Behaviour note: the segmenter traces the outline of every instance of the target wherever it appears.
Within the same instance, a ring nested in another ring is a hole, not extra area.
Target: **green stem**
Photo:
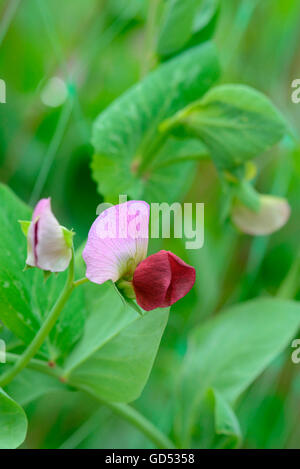
[[[32,359],[27,363],[27,368],[40,372],[59,379],[61,375],[62,377],[63,372],[60,368],[56,366],[54,367],[48,366],[50,365],[46,362],[41,360],[36,359]],[[20,355],[12,353],[7,352],[5,356],[6,358],[6,362],[9,363],[15,363],[20,359]]]
[[[2,375],[0,379],[0,387],[3,387],[10,383],[17,374],[25,368],[30,361],[36,354],[54,326],[62,310],[70,296],[74,288],[74,251],[73,251],[69,269],[68,277],[64,288],[57,301],[48,315],[45,321],[29,346],[16,362],[12,368]]]
[[[141,79],[145,76],[151,68],[154,60],[154,53],[153,49],[155,36],[156,24],[158,9],[160,0],[151,0],[149,3],[149,7],[147,17],[146,29],[145,34],[145,42],[144,51],[143,57],[144,57],[141,69]]]
[[[33,358],[49,334],[56,322],[62,309],[65,305],[75,287],[85,283],[89,280],[85,278],[74,281],[74,250],[69,269],[68,279],[62,292],[54,306],[47,317],[41,328],[29,346],[21,356],[11,353],[6,354],[7,363],[15,363],[12,368],[2,375],[0,379],[0,388],[4,387],[12,381],[15,376],[27,366],[31,369],[50,375],[59,379],[63,375],[62,370],[56,367],[50,367],[46,362],[39,360]],[[125,404],[113,403],[103,401],[98,398],[99,401],[139,430],[154,443],[155,446],[160,449],[171,449],[175,448],[173,442],[163,433],[135,409]]]
[[[174,443],[163,433],[141,414],[137,410],[130,406],[126,404],[109,402],[101,400],[97,395],[87,393],[98,400],[101,404],[108,407],[116,414],[138,429],[159,449],[174,449],[175,447]],[[84,388],[83,391],[87,392]]]
[[[296,295],[300,285],[300,251],[299,251],[287,275],[280,286],[276,296],[277,298],[288,299],[293,299]]]
[[[174,449],[175,447],[172,441],[156,427],[148,420],[134,408],[126,404],[112,403],[105,403],[112,411],[118,415],[137,428],[147,437],[151,440],[158,449]]]
[[[98,398],[96,399],[109,408],[116,414],[138,429],[159,449],[174,449],[175,447],[172,441],[148,420],[135,409],[128,405],[103,401]],[[54,368],[49,366],[47,363],[41,360],[31,359],[27,364],[28,368],[51,376],[60,379],[63,375],[63,370],[56,366]],[[6,353],[6,359],[8,363],[17,363],[21,359],[19,355],[11,353]]]
[[[54,133],[47,151],[43,159],[43,163],[40,171],[37,178],[30,198],[30,205],[34,205],[39,198],[42,191],[53,162],[62,140],[67,126],[70,118],[73,107],[73,98],[70,94],[69,97],[62,109],[58,122],[57,126]]]
[[[84,278],[80,279],[74,282],[74,288],[76,288],[76,287],[86,283],[90,281],[89,280],[88,278]]]

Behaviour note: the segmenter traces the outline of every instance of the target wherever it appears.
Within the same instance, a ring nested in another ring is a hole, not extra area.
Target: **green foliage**
[[[16,377],[9,385],[5,387],[5,391],[21,406],[26,406],[40,397],[44,395],[49,395],[49,393],[54,393],[58,391],[67,389],[65,384],[61,382],[55,377],[53,377],[38,371],[26,368],[19,374]]]
[[[163,123],[161,127],[164,131],[168,130],[183,137],[199,138],[206,144],[218,169],[223,170],[231,170],[252,158],[269,149],[282,138],[286,130],[283,118],[268,99],[260,93],[246,86],[240,85],[223,85],[212,89],[197,103],[192,104],[172,118]]]
[[[159,179],[160,174],[155,171],[151,172],[151,163],[164,141],[164,137],[157,131],[161,122],[192,102],[201,97],[216,80],[219,72],[215,50],[212,44],[207,43],[177,57],[163,65],[153,72],[118,99],[96,119],[93,130],[93,142],[95,153],[92,164],[93,177],[97,183],[99,192],[109,201],[115,201],[119,193],[127,194],[131,197],[149,200],[147,194],[149,186],[151,191],[152,180]],[[176,171],[176,180],[172,175],[173,169],[170,165],[170,172],[166,171],[170,181],[175,182],[180,176],[180,169]],[[177,158],[177,149],[174,148],[173,158]],[[182,152],[182,145],[179,145],[178,152]]]
[[[66,272],[56,275],[52,275],[45,283],[42,271],[34,268],[24,271],[26,255],[26,239],[21,230],[18,220],[31,219],[31,210],[22,202],[7,187],[0,185],[0,221],[2,229],[0,235],[0,318],[7,327],[25,344],[29,344],[41,325],[57,298],[66,280]],[[43,347],[43,354],[50,359],[55,359],[61,355],[65,355],[79,338],[82,333],[85,315],[83,293],[78,289],[73,294],[70,300],[65,307],[56,325],[51,334],[49,343]]]
[[[184,363],[179,388],[180,411],[177,430],[184,442],[189,444],[194,432],[201,423],[201,407],[207,391],[212,388],[219,393],[225,401],[232,405],[249,384],[262,372],[290,341],[300,325],[300,305],[296,302],[273,299],[258,299],[249,302],[238,304],[208,321],[191,333],[189,348]],[[228,419],[228,408],[226,412]]]
[[[84,323],[83,319],[88,315],[82,339],[68,356],[62,370],[71,385],[87,390],[103,400],[127,402],[136,399],[142,391],[151,370],[168,316],[168,310],[157,310],[140,317],[135,310],[125,304],[112,286],[106,284],[102,287],[95,285],[85,286],[85,292],[79,288],[74,291],[50,336],[50,341],[45,344],[43,351],[47,358],[53,360],[64,355],[77,342],[83,331]],[[30,211],[6,187],[1,187],[2,207],[1,213],[4,227],[2,242],[11,253],[8,259],[15,263],[11,265],[6,261],[2,263],[6,270],[1,272],[4,280],[1,291],[4,305],[13,305],[15,290],[11,290],[12,278],[16,274],[24,293],[20,292],[20,300],[16,309],[10,308],[9,313],[3,307],[1,318],[11,331],[26,343],[30,342],[33,333],[38,331],[46,315],[64,284],[60,276],[45,283],[41,271],[30,269],[24,273],[21,268],[26,250],[19,225],[14,219],[30,217]],[[32,392],[36,397],[48,388],[52,389],[51,381],[47,376]],[[84,274],[84,267],[81,259],[77,270]],[[14,212],[14,218],[7,217],[10,212]],[[20,244],[19,252],[14,243]],[[26,379],[26,372],[21,381]],[[19,266],[20,272],[14,266]],[[9,270],[11,277],[7,276]],[[10,240],[11,244],[6,243]]]
[[[25,265],[26,253],[26,241],[18,223],[18,219],[23,219],[30,218],[31,214],[27,206],[20,201],[8,188],[0,185],[0,221],[1,225],[0,244],[0,317],[4,324],[18,337],[26,343],[30,342],[39,325],[38,317],[35,315],[30,303],[31,299],[30,291],[31,290],[32,276],[30,283],[30,290],[27,281],[28,276],[25,276],[23,270]]]
[[[180,447],[229,448],[299,448],[298,408],[300,391],[298,367],[290,360],[290,341],[299,327],[299,303],[279,300],[275,296],[284,291],[300,300],[295,263],[282,290],[281,285],[298,253],[299,169],[299,106],[290,103],[290,85],[299,68],[299,0],[225,0],[100,0],[37,2],[2,2],[0,26],[0,68],[7,85],[7,103],[0,106],[0,178],[23,200],[31,200],[36,179],[44,172],[45,183],[38,197],[52,197],[54,212],[67,228],[74,228],[76,246],[85,240],[98,204],[104,200],[115,202],[119,193],[153,202],[205,202],[205,244],[201,250],[186,251],[183,239],[149,240],[149,254],[162,248],[173,251],[197,269],[196,283],[190,294],[173,306],[162,341],[169,311],[159,309],[141,316],[123,301],[111,286],[86,284],[74,290],[55,326],[36,357],[0,393],[0,448],[15,448],[24,442],[27,424],[22,405],[31,423],[24,447],[53,448],[154,448],[147,435],[115,416],[103,405],[97,409],[97,400],[112,407],[120,400],[119,410],[138,397],[134,406]],[[45,282],[43,273],[34,268],[23,272],[26,255],[26,232],[32,211],[6,187],[0,185],[0,337],[8,348],[8,364],[0,364],[0,377],[30,345],[62,290],[68,273],[51,275]],[[287,198],[293,210],[288,226],[271,237],[241,237],[227,221],[233,196],[255,211],[259,195],[257,190]],[[61,77],[72,92],[72,110],[67,119],[61,119],[61,108],[49,108],[41,99],[41,91],[53,75]],[[247,162],[256,157],[257,177],[247,178]],[[79,249],[76,261],[76,279],[85,275]],[[220,75],[215,45],[204,42],[213,38],[222,67],[221,86],[213,87]],[[271,102],[283,110],[292,130],[285,139],[286,123]],[[93,130],[93,149],[90,143],[90,130],[97,115]],[[244,83],[252,86],[228,85],[223,83]],[[48,366],[48,360],[56,360],[56,367]],[[222,312],[222,304],[228,305],[229,311]],[[65,233],[71,243],[71,232]]]
[[[197,161],[208,158],[208,150],[199,140],[193,139],[186,139],[182,141],[172,137],[164,143],[153,159],[149,163],[147,170],[148,177],[145,187],[143,196],[146,200],[159,203],[162,201],[171,203],[184,197],[188,190],[190,185],[187,181],[191,181],[197,165]]]
[[[157,50],[158,54],[162,56],[169,56],[189,48],[202,42],[213,34],[217,16],[219,0],[169,0],[166,4],[164,15],[161,28],[158,39]]]
[[[133,309],[125,304],[109,282],[101,286],[97,285],[85,285],[88,315],[84,335],[64,364],[64,373],[69,384],[87,391],[103,401],[129,402],[138,398],[149,376],[168,317],[168,309],[152,311],[141,316]]]
[[[239,447],[242,440],[240,425],[238,420],[232,408],[228,402],[223,398],[222,394],[217,391],[213,391],[214,399],[214,407],[215,429],[216,434],[222,437],[222,443],[218,442],[218,447],[227,448],[234,448]]]
[[[27,429],[27,420],[24,412],[22,408],[14,401],[2,390],[0,388],[0,449],[13,449],[18,447],[24,440],[26,435]]]

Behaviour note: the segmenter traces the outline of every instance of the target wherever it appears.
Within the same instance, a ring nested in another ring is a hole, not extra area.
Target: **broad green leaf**
[[[243,85],[223,85],[212,89],[199,101],[191,105],[160,126],[164,131],[168,130],[182,137],[188,137],[198,138],[205,143],[209,150],[217,168],[221,170],[230,170],[244,163],[248,160],[269,149],[282,138],[286,130],[285,124],[282,117],[266,96],[255,90]]]
[[[84,335],[66,361],[64,366],[67,382],[72,385],[88,392],[103,400],[109,401],[128,402],[136,399],[140,394],[149,376],[168,317],[168,309],[151,311],[141,316],[133,309],[124,303],[111,284],[108,282],[102,285],[86,284],[86,299],[89,312],[89,316],[86,322]]]
[[[219,0],[168,0],[165,11],[157,46],[157,51],[160,56],[168,56],[172,55],[199,43],[208,38],[213,34],[217,13]]]
[[[161,148],[154,159],[150,164],[148,168],[148,179],[144,189],[143,198],[150,201],[159,203],[164,202],[172,203],[176,200],[181,200],[182,198],[189,189],[190,184],[186,182],[192,180],[195,173],[196,166],[196,162],[201,159],[205,159],[209,157],[209,153],[207,149],[199,140],[193,139],[180,140],[173,138],[169,138]]]
[[[190,441],[194,430],[201,420],[201,404],[206,393],[211,388],[220,393],[225,401],[232,405],[238,397],[288,344],[300,325],[300,303],[275,299],[259,299],[237,305],[222,313],[207,322],[192,333],[187,354],[183,366],[179,389],[180,410],[178,424],[178,431],[183,441]]]
[[[152,179],[161,174],[152,174],[150,169],[152,162],[165,143],[165,137],[157,131],[160,123],[203,95],[216,80],[219,72],[214,45],[207,43],[193,49],[162,65],[123,95],[104,111],[99,116],[94,124],[92,141],[95,149],[92,165],[93,177],[97,183],[99,192],[105,196],[107,200],[115,202],[119,194],[127,194],[132,198],[145,198],[147,189],[152,183]],[[179,170],[176,179],[171,179],[174,185],[182,179]],[[177,158],[177,148],[172,148],[175,152],[172,157]],[[178,151],[182,152],[182,144],[178,146]]]
[[[27,343],[30,342],[35,332],[39,326],[39,319],[37,315],[30,305],[30,295],[26,283],[26,276],[28,274],[23,272],[26,256],[26,240],[21,230],[18,220],[23,219],[30,219],[31,215],[30,209],[24,204],[5,186],[0,185],[0,223],[1,227],[0,238],[0,318],[7,327],[18,337]]]
[[[27,419],[23,409],[2,390],[0,388],[0,449],[14,449],[21,445],[26,437],[27,427]]]
[[[0,222],[1,226],[0,241],[0,320],[20,339],[26,344],[30,343],[50,309],[55,302],[63,287],[66,280],[67,272],[52,276],[45,282],[42,270],[33,268],[23,272],[27,252],[26,239],[17,220],[31,220],[31,209],[18,199],[9,188],[0,184]],[[82,291],[78,289],[73,292],[70,300],[65,307],[51,335],[51,340],[48,344],[48,352],[44,349],[44,353],[51,354],[52,359],[67,352],[70,347],[78,340],[82,332],[84,320],[84,301]]]

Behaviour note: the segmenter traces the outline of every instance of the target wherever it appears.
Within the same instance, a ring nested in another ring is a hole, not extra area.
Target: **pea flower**
[[[245,233],[252,235],[268,235],[278,230],[286,224],[290,216],[290,207],[286,199],[278,197],[266,195],[260,195],[260,208],[258,212],[253,211],[237,200],[233,207],[231,216],[234,223],[239,229]]]
[[[145,310],[151,310],[158,307],[166,307],[174,303],[186,295],[192,287],[195,281],[195,269],[187,264],[173,253],[168,251],[161,250],[157,253],[150,256],[140,263],[135,270],[133,277],[133,285],[136,296],[137,303]]]
[[[120,291],[128,298],[135,298],[139,306],[148,311],[161,307],[170,306],[188,293],[195,282],[195,269],[187,264],[171,252],[163,250],[147,258],[149,221],[149,215],[150,209],[148,203],[141,201],[129,201],[109,208],[103,211],[97,218],[89,231],[88,240],[83,252],[83,258],[86,264],[86,277],[94,283],[101,284],[109,280],[115,282]]]
[[[20,221],[21,227],[27,239],[27,254],[26,265],[32,267],[37,267],[45,271],[52,272],[60,272],[66,270],[69,265],[72,255],[72,241],[73,233],[60,225],[51,210],[51,199],[47,198],[39,201],[35,207],[31,221]]]

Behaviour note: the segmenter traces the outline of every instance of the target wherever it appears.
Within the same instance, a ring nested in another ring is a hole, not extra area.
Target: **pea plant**
[[[216,314],[189,324],[186,345],[177,364],[176,382],[168,391],[173,404],[169,426],[158,425],[144,416],[134,405],[146,386],[173,308],[199,287],[210,264],[195,266],[192,255],[187,262],[187,251],[176,243],[164,244],[159,239],[150,249],[149,218],[152,204],[183,202],[197,175],[198,162],[211,161],[217,173],[219,187],[218,218],[213,220],[220,231],[230,223],[239,234],[267,236],[283,227],[289,219],[290,207],[287,200],[275,194],[260,194],[255,185],[259,171],[254,158],[271,149],[291,132],[284,117],[264,94],[244,84],[223,83],[219,55],[213,37],[221,6],[217,0],[195,1],[170,0],[164,3],[156,33],[155,50],[151,52],[141,80],[103,110],[93,122],[91,175],[105,204],[98,214],[86,235],[86,241],[76,249],[76,233],[53,213],[51,205],[56,193],[48,194],[31,208],[22,201],[5,185],[0,185],[0,309],[2,358],[0,362],[0,448],[17,448],[24,442],[27,432],[27,420],[23,406],[50,392],[83,393],[127,421],[146,437],[154,448],[234,448],[242,445],[243,437],[235,409],[238,399],[275,358],[289,345],[300,325],[300,305],[293,300],[297,278],[290,273],[277,293],[226,306]],[[119,195],[126,195],[129,201],[119,204]],[[209,217],[210,204],[206,204],[205,213]]]

